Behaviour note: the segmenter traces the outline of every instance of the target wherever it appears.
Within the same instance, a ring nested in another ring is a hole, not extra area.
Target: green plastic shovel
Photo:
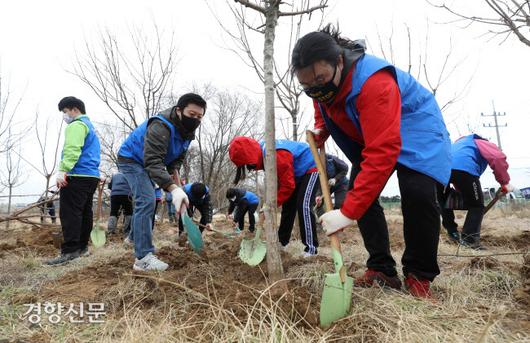
[[[184,228],[186,232],[188,241],[194,251],[198,254],[200,254],[202,250],[204,245],[201,232],[198,227],[188,215],[186,210],[182,215],[182,221]]]
[[[335,273],[325,275],[324,287],[320,307],[320,326],[325,327],[330,325],[335,321],[348,315],[351,307],[353,283],[353,278],[346,276],[346,269],[343,264],[340,242],[337,233],[329,236],[331,243],[331,253],[333,260],[335,269]],[[312,131],[306,131],[307,139],[317,166],[326,212],[333,210],[325,166],[322,160],[326,158],[324,148],[321,147],[320,156],[315,143]]]
[[[96,213],[96,223],[91,231],[90,236],[92,243],[92,245],[96,248],[102,247],[106,242],[106,235],[105,230],[101,227],[100,220],[102,209],[102,195],[104,184],[104,182],[100,182],[98,185],[98,197]]]
[[[251,266],[255,266],[261,263],[265,257],[266,253],[266,246],[265,242],[261,240],[261,232],[262,230],[260,226],[256,231],[254,238],[250,239],[243,239],[240,246],[239,255],[240,259],[245,263]]]

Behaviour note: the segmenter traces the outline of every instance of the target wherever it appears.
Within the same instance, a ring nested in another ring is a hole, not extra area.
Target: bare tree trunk
[[[9,187],[8,198],[7,213],[8,217],[11,213],[11,209],[12,195],[12,187],[11,184]],[[10,220],[6,221],[6,229],[9,229],[10,221],[8,221]]]
[[[298,112],[297,110],[293,110],[291,114],[292,122],[292,127],[293,131],[292,138],[294,141],[298,141]]]
[[[265,171],[266,182],[264,211],[265,215],[265,233],[267,245],[267,265],[270,278],[272,282],[282,279],[284,274],[278,242],[277,229],[277,180],[276,159],[275,136],[275,124],[274,103],[275,91],[273,73],[273,67],[275,30],[277,23],[279,12],[279,2],[274,2],[267,7],[265,26],[264,53],[264,76],[265,98],[265,130],[266,134],[265,139],[266,144]]]

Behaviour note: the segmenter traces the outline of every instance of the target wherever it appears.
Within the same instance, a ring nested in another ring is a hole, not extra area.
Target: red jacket
[[[353,189],[349,191],[342,206],[341,211],[345,216],[356,220],[362,217],[370,205],[376,200],[392,173],[401,150],[400,122],[401,118],[401,101],[399,88],[390,71],[380,70],[366,80],[356,101],[356,106],[359,112],[360,124],[363,130],[362,135],[345,113],[345,103],[347,95],[351,92],[352,76],[354,65],[341,84],[339,92],[333,102],[329,105],[321,104],[332,121],[336,124],[352,139],[362,146],[362,161],[360,165],[361,170],[355,179]],[[321,133],[317,137],[317,144],[322,145],[329,136],[317,103],[315,100],[315,128],[321,129]]]
[[[278,186],[277,195],[277,205],[280,206],[289,199],[296,187],[294,168],[294,158],[290,151],[280,149],[276,151],[277,171]],[[247,137],[235,137],[230,144],[229,151],[229,157],[237,167],[244,166],[248,164],[256,164],[256,170],[263,170],[263,154],[259,143],[254,139]],[[315,171],[314,168],[307,173]]]

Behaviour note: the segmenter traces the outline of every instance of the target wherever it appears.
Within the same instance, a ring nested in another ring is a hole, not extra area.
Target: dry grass
[[[295,241],[288,248],[290,257],[286,257],[288,293],[280,285],[269,285],[262,277],[262,271],[239,266],[232,252],[204,262],[183,250],[174,250],[174,230],[156,231],[157,245],[173,259],[173,266],[182,258],[182,266],[165,273],[141,274],[131,272],[131,254],[117,242],[111,243],[91,256],[57,268],[45,268],[40,263],[47,257],[30,249],[13,250],[4,253],[0,270],[0,341],[57,342],[365,342],[530,342],[530,318],[528,305],[515,296],[528,281],[524,267],[523,255],[486,256],[498,252],[520,252],[525,249],[496,244],[484,252],[463,251],[441,239],[440,254],[481,255],[486,257],[465,257],[441,256],[439,260],[442,273],[433,284],[436,302],[418,300],[403,292],[377,288],[367,289],[354,288],[352,313],[326,331],[317,327],[319,301],[325,273],[332,271],[326,240],[321,241],[320,257],[306,260],[299,257],[303,245]],[[20,318],[24,303],[78,299],[105,302],[107,315],[105,323],[75,325],[71,323],[32,325]],[[528,219],[510,215],[508,221],[500,211],[495,210],[484,221],[485,230],[492,238],[515,237],[527,228]],[[344,239],[345,262],[351,276],[361,274],[367,255],[356,232],[349,232]],[[392,211],[389,216],[394,258],[399,261],[402,251],[399,244],[401,219],[398,211]],[[224,243],[209,236],[206,242],[222,251]],[[245,272],[241,275],[235,275],[238,269]]]

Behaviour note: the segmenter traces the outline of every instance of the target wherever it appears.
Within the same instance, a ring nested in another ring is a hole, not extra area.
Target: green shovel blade
[[[334,262],[336,273],[330,274],[326,274],[323,293],[320,308],[320,326],[325,327],[331,325],[334,321],[347,316],[350,310],[352,298],[353,278],[346,276],[345,282],[342,283],[339,272],[343,266],[342,256],[336,250],[332,249],[332,255]]]
[[[188,240],[192,248],[196,253],[200,253],[203,248],[203,242],[202,235],[198,227],[189,216],[185,211],[182,215],[182,219],[183,225],[187,233]]]
[[[251,266],[256,266],[262,262],[266,254],[266,244],[260,239],[261,229],[257,229],[254,239],[243,239],[240,246],[239,255],[240,259],[245,263]]]
[[[104,230],[102,230],[98,222],[91,231],[90,236],[93,246],[97,248],[102,247],[106,242],[106,234]]]

